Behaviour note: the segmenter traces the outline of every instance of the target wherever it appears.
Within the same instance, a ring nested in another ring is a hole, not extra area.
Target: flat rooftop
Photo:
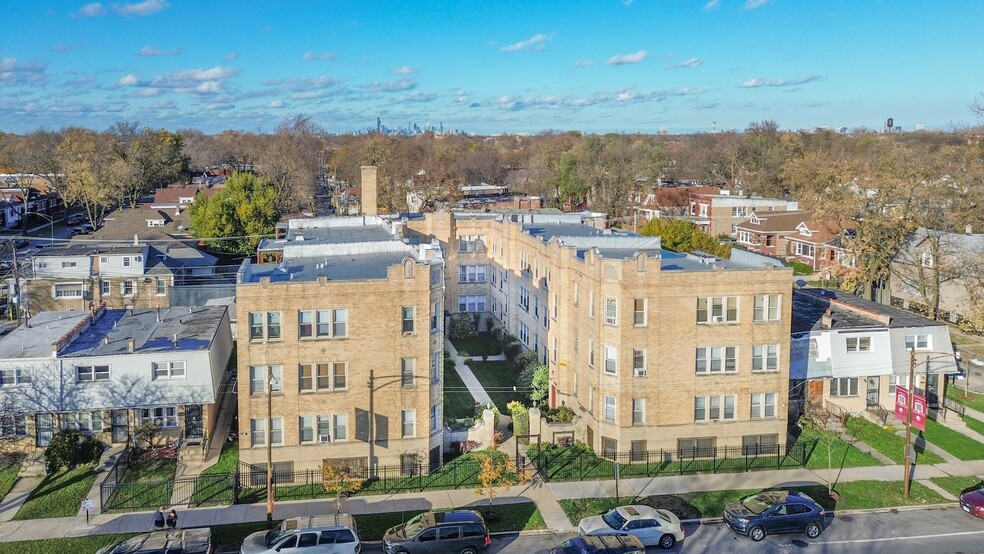
[[[394,252],[365,253],[331,256],[311,257],[291,259],[279,264],[250,264],[248,273],[241,271],[240,283],[258,283],[261,278],[269,276],[271,283],[294,281],[313,281],[324,275],[329,281],[386,279],[388,275],[388,268],[402,263],[406,257],[414,257],[414,250],[409,248],[404,252]]]

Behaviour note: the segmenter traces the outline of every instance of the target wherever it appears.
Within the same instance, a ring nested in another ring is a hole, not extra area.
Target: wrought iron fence
[[[706,448],[612,452],[599,455],[582,446],[564,447],[547,446],[539,450],[530,449],[527,454],[544,481],[568,481],[588,479],[614,479],[617,463],[619,476],[623,478],[710,473],[740,472],[798,467],[802,467],[806,463],[809,445],[802,441],[788,447],[781,445],[734,446]]]

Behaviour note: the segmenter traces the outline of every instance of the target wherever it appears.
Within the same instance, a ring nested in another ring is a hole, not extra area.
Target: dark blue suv
[[[749,537],[754,541],[761,541],[768,533],[788,533],[803,532],[810,538],[815,538],[820,535],[826,524],[826,511],[810,497],[800,491],[788,491],[770,490],[745,497],[737,502],[730,504],[725,508],[724,517],[726,523],[735,532]]]

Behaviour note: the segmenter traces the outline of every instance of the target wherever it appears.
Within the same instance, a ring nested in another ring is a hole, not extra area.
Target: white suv
[[[335,514],[337,515],[294,517],[283,521],[280,526],[269,531],[253,533],[246,538],[240,550],[240,554],[288,554],[296,552],[300,554],[358,554],[361,550],[361,543],[357,532],[354,518],[348,514]]]

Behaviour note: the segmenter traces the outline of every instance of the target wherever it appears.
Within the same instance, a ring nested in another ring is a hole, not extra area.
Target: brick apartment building
[[[752,213],[789,211],[798,209],[798,203],[794,201],[737,194],[719,194],[691,193],[689,204],[689,215],[694,220],[695,224],[713,236],[723,234],[734,237],[736,232],[735,225],[743,221]]]

